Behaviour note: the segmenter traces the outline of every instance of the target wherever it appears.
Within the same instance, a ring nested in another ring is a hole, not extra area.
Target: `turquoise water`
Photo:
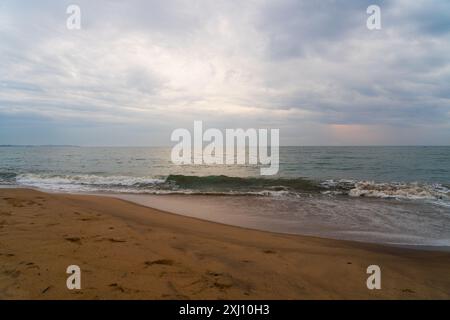
[[[18,147],[0,147],[0,185],[30,187],[60,192],[119,193],[127,197],[137,197],[138,201],[155,205],[154,195],[167,202],[169,211],[181,208],[178,213],[187,214],[214,221],[273,231],[386,243],[441,246],[450,246],[450,147],[281,147],[280,152],[280,170],[278,175],[261,177],[259,167],[242,165],[221,166],[173,165],[170,160],[170,148]],[[186,201],[192,203],[190,213]],[[181,205],[173,205],[181,200]]]

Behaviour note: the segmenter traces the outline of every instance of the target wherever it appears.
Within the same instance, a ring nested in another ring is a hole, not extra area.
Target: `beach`
[[[383,245],[259,231],[196,219],[150,208],[116,198],[88,195],[46,193],[30,189],[16,188],[0,190],[0,299],[450,299],[450,252],[409,249]],[[81,290],[68,290],[66,286],[66,267],[77,264],[81,270]],[[381,269],[381,290],[369,290],[366,285],[367,275],[366,270],[369,265],[378,265]]]

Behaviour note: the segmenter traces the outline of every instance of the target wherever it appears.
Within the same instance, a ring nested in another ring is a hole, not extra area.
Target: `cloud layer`
[[[194,119],[203,120],[206,126],[219,128],[250,127],[281,128],[281,143],[291,145],[419,144],[448,144],[450,140],[450,3],[444,0],[424,1],[376,1],[381,8],[382,30],[371,31],[366,28],[366,8],[375,2],[369,0],[339,1],[328,0],[312,1],[285,0],[279,1],[142,1],[80,1],[82,30],[68,30],[66,8],[71,2],[46,0],[37,2],[2,1],[0,9],[0,143],[108,145],[163,145],[169,143],[170,132],[178,127],[191,127]]]

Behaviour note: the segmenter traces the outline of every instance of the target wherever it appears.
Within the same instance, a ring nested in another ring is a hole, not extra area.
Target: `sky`
[[[205,128],[279,128],[281,145],[450,145],[450,0],[396,0],[386,1],[364,0],[248,0],[244,1],[226,0],[169,0],[49,1],[0,0],[0,144],[68,144],[94,146],[145,146],[170,145],[170,133],[177,128],[193,129],[193,120],[202,120]],[[381,30],[369,30],[366,25],[368,5],[377,4],[381,10]],[[67,29],[67,6],[77,4],[81,10],[81,30]]]

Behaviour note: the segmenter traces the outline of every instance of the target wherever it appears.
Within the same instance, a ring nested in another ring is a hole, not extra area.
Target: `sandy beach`
[[[28,189],[0,189],[0,299],[423,299],[450,299],[450,252],[412,250],[364,243],[278,234],[234,227],[173,214],[108,197],[62,194],[50,194]],[[376,264],[380,266],[382,273],[382,290],[368,290],[366,286],[366,267]],[[81,290],[68,290],[66,286],[66,267],[77,264],[81,269]]]

